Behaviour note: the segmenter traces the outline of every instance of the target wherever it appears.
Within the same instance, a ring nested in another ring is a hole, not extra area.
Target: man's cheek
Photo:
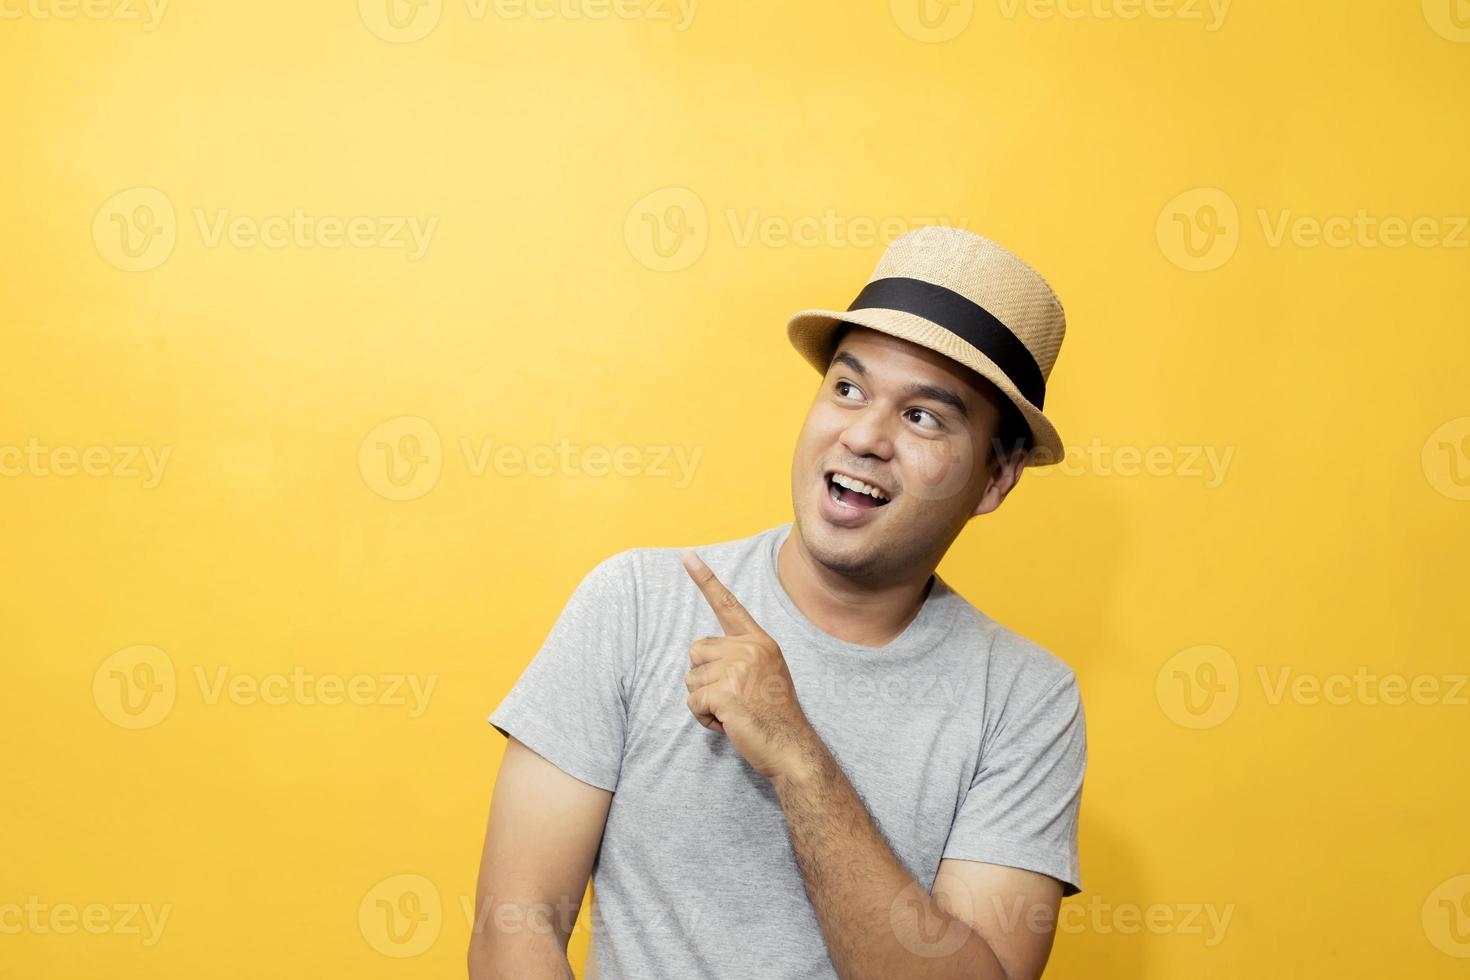
[[[822,424],[820,420],[813,420],[813,424],[808,424],[803,431],[800,442],[803,452],[813,464],[825,460],[839,462],[842,457],[852,455],[841,444],[843,429],[841,425],[832,423]]]
[[[955,447],[955,443],[945,440],[936,440],[922,443],[905,443],[898,448],[898,455],[902,466],[903,494],[934,502],[949,501],[962,494],[968,485],[973,472],[974,460],[973,454]]]

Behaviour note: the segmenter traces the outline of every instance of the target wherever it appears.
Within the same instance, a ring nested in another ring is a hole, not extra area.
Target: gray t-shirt
[[[712,611],[682,565],[680,548],[631,548],[600,562],[579,584],[538,653],[487,720],[579,780],[614,792],[593,875],[592,942],[587,975],[617,980],[680,976],[764,980],[836,978],[772,785],[745,762],[724,734],[703,728],[687,707],[688,648],[698,637],[723,635]],[[1063,661],[978,611],[937,576],[920,611],[902,634],[880,649],[851,644],[828,635],[804,618],[775,574],[777,551],[793,528],[790,521],[747,538],[697,548],[704,561],[778,643],[787,662],[803,710],[846,774],[897,857],[927,893],[943,857],[987,862],[1038,871],[1061,881],[1068,896],[1080,890],[1077,826],[1086,755],[1084,718],[1075,674]]]

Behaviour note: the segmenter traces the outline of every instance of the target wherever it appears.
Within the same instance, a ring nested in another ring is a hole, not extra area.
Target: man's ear
[[[989,464],[986,489],[971,516],[979,516],[996,510],[1018,481],[1026,463],[1026,451],[1020,448],[1012,448],[999,461]]]

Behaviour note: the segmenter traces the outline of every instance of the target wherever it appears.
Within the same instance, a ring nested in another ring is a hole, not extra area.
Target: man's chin
[[[865,526],[853,528],[834,526],[818,515],[808,517],[805,523],[797,522],[805,549],[813,560],[832,571],[856,579],[864,578],[866,573],[871,573],[875,554],[882,551],[874,545],[875,529]]]

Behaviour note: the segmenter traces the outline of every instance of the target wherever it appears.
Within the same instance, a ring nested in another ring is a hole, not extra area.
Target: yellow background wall
[[[600,559],[624,547],[725,541],[789,519],[789,453],[817,377],[786,345],[783,322],[797,308],[849,303],[890,237],[919,223],[961,223],[1021,252],[1058,286],[1070,323],[1047,405],[1072,452],[1064,467],[1029,472],[1001,513],[971,524],[940,570],[973,603],[1068,659],[1082,678],[1091,745],[1081,842],[1087,891],[1066,903],[1051,974],[1062,977],[1452,977],[1470,967],[1470,868],[1465,546],[1470,529],[1469,210],[1470,9],[1463,0],[1387,3],[1065,0],[837,2],[586,0],[291,3],[0,0],[0,512],[4,512],[0,972],[15,977],[416,976],[461,974],[478,853],[502,739],[483,721],[535,651],[573,586]]]

